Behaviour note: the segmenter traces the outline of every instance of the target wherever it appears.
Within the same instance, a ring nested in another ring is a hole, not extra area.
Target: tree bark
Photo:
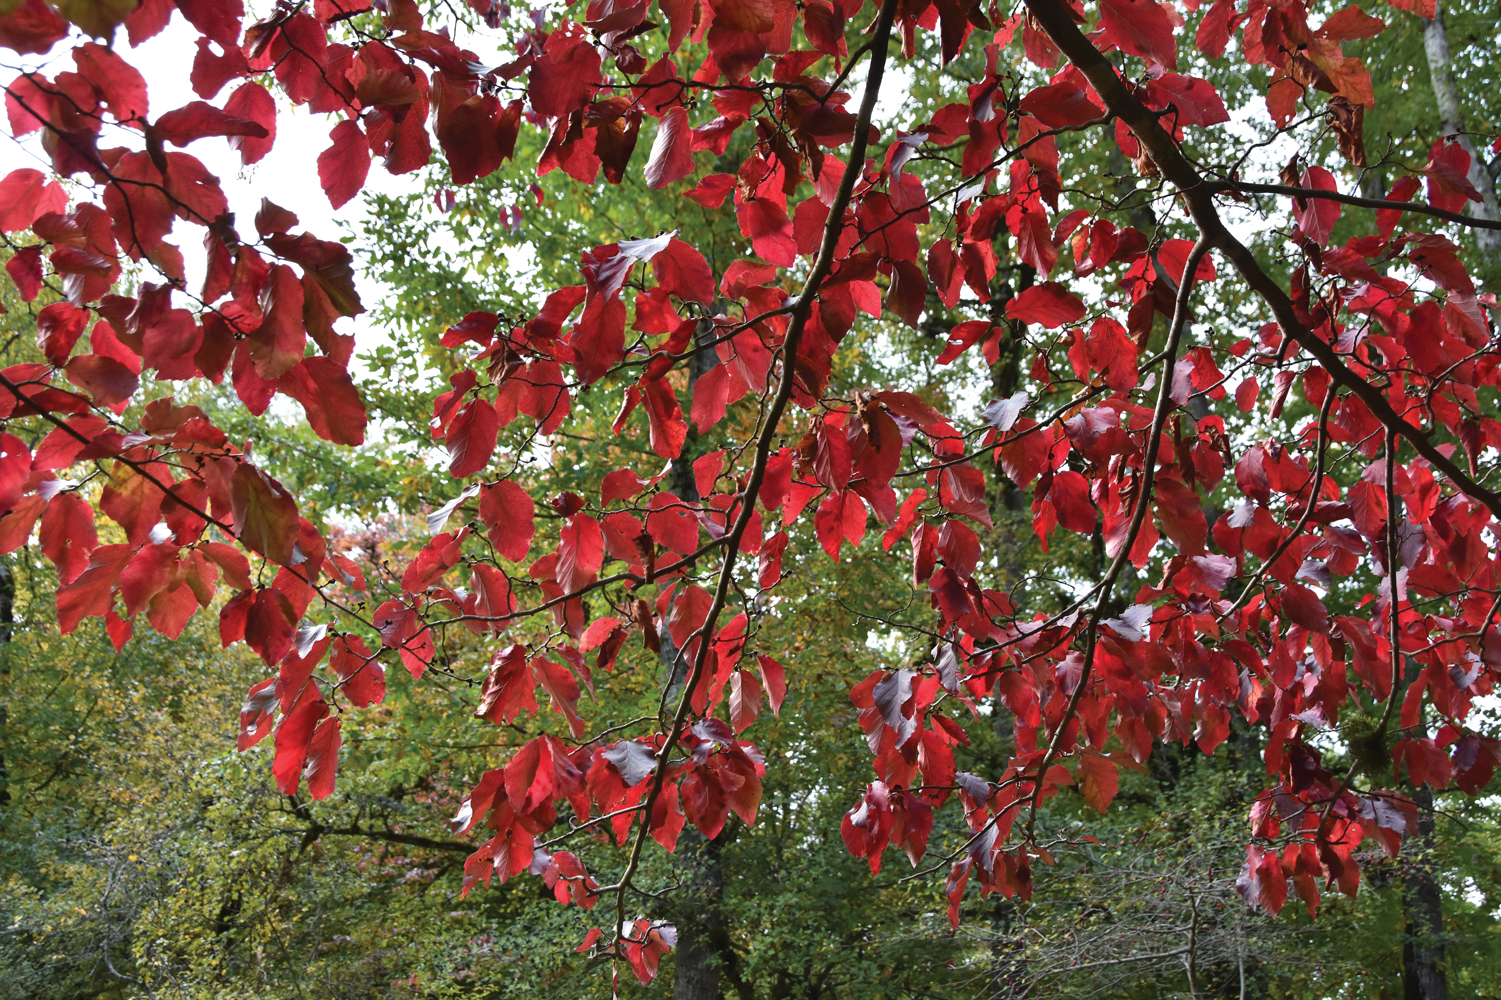
[[[1468,203],[1467,210],[1472,217],[1492,221],[1501,220],[1495,186],[1488,165],[1465,130],[1459,98],[1451,76],[1451,55],[1442,6],[1437,6],[1433,20],[1425,22],[1424,45],[1432,84],[1444,134],[1455,136],[1457,142],[1470,156],[1469,180],[1482,196],[1482,201]],[[1475,230],[1477,245],[1490,264],[1495,264],[1501,251],[1501,232],[1489,230]]]
[[[680,834],[677,851],[689,888],[676,921],[678,939],[675,960],[674,1000],[718,1000],[720,992],[721,963],[715,954],[725,934],[722,895],[723,884],[722,837],[709,841],[690,825]],[[679,456],[671,462],[667,486],[679,499],[692,504],[700,501],[692,466],[701,449],[696,428],[690,421],[687,439]],[[689,672],[689,658],[681,655],[665,627],[661,636],[669,703],[677,699]],[[718,360],[711,348],[693,356],[688,363],[689,383],[687,397],[690,405],[697,380]],[[712,336],[713,326],[704,323],[699,337]]]
[[[1433,857],[1435,818],[1432,789],[1426,784],[1417,789],[1413,797],[1418,806],[1418,835],[1407,842],[1414,852],[1404,869],[1403,896],[1403,974],[1404,1000],[1448,1000],[1441,889],[1437,882]]]
[[[722,902],[724,876],[722,854],[724,833],[712,840],[706,839],[694,829],[686,828],[680,836],[678,853],[692,880],[683,898],[682,918],[677,922],[678,938],[673,1000],[719,1000],[721,980],[726,958],[720,953],[727,949],[728,937]]]
[[[0,696],[9,698],[10,662],[10,645],[14,618],[15,578],[8,565],[0,560]],[[9,789],[7,761],[4,754],[8,743],[8,716],[7,705],[0,701],[0,806],[8,803],[12,797]]]

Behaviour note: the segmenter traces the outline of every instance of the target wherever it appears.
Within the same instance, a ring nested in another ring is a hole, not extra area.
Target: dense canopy
[[[200,719],[218,777],[149,765],[124,785],[199,812],[202,830],[273,829],[310,849],[331,837],[452,856],[455,870],[425,876],[462,907],[528,881],[570,916],[540,936],[623,992],[673,967],[677,997],[856,995],[904,964],[901,987],[1016,995],[1087,968],[1167,961],[1192,997],[1282,975],[1246,936],[1294,903],[1308,916],[1401,874],[1406,995],[1487,987],[1444,957],[1440,881],[1483,919],[1495,890],[1435,872],[1436,797],[1482,822],[1501,748],[1491,695],[1501,669],[1497,281],[1501,274],[1495,61],[1457,58],[1433,0],[1343,6],[1294,0],[1029,0],[1011,7],[972,0],[597,0],[525,13],[491,1],[319,0],[245,10],[240,0],[0,0],[8,134],[31,160],[0,178],[9,324],[0,381],[0,493],[8,683],[45,702],[47,685],[10,678],[66,661],[134,663],[140,711]],[[1026,961],[963,943],[973,914],[1003,943],[1046,869],[1124,924],[1192,910],[1185,947],[1086,933]],[[134,945],[128,963],[108,922],[93,974],[149,993],[192,964],[168,945]],[[862,912],[858,884],[903,900],[876,932],[842,925],[821,897]],[[310,232],[284,202],[314,179],[345,232]],[[786,945],[734,943],[732,897],[753,908]],[[295,178],[255,166],[321,121]],[[1192,852],[1148,822],[1153,808],[1195,811]],[[828,966],[766,958],[814,939],[849,952]],[[733,851],[777,878],[734,890]],[[164,99],[147,52],[168,53],[180,87]],[[205,165],[217,143],[233,151],[234,185]],[[238,887],[215,918],[229,935],[247,902]],[[811,912],[779,926],[777,905]]]

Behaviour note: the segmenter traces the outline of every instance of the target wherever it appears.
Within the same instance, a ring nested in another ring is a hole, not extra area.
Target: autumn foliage
[[[1050,859],[1033,826],[1039,804],[1071,785],[1101,812],[1158,741],[1194,742],[1209,754],[1241,724],[1261,742],[1268,784],[1250,811],[1244,896],[1275,913],[1293,889],[1313,913],[1322,891],[1357,892],[1363,841],[1394,854],[1416,820],[1401,780],[1476,794],[1489,786],[1501,747],[1465,723],[1501,669],[1501,570],[1494,544],[1501,494],[1485,484],[1500,441],[1494,295],[1481,295],[1466,268],[1473,188],[1469,153],[1443,135],[1377,199],[1344,192],[1366,159],[1358,122],[1374,100],[1369,72],[1340,45],[1380,33],[1385,21],[1353,6],[1318,19],[1302,1],[1027,0],[1024,8],[929,0],[599,0],[519,29],[491,0],[468,0],[515,56],[491,68],[426,23],[414,0],[284,2],[252,24],[237,1],[0,2],[0,40],[18,59],[52,53],[46,71],[19,70],[4,86],[11,136],[39,134],[53,171],[19,168],[0,181],[7,273],[34,313],[40,361],[0,371],[0,549],[37,541],[58,571],[57,623],[65,634],[98,617],[118,648],[143,625],[174,638],[199,611],[217,615],[222,643],[246,642],[270,671],[244,698],[239,749],[271,740],[279,789],[324,798],[337,786],[341,741],[398,666],[420,680],[447,630],[481,636],[493,652],[477,686],[477,717],[532,733],[476,782],[451,827],[475,838],[464,889],[532,874],[562,903],[604,910],[581,949],[615,957],[648,982],[675,938],[633,880],[648,840],[671,852],[688,824],[712,839],[733,815],[754,824],[766,769],[753,727],[813,665],[778,662],[756,647],[789,545],[818,545],[829,560],[911,558],[911,584],[931,607],[927,661],[873,674],[850,690],[875,773],[842,825],[844,844],[877,871],[892,846],[946,887],[956,925],[966,892],[1030,895],[1032,867]],[[374,166],[402,175],[442,158],[456,186],[489,176],[514,158],[523,129],[547,136],[535,173],[669,190],[738,226],[744,257],[713,267],[670,218],[643,220],[639,238],[579,249],[577,283],[549,290],[529,316],[454,315],[441,341],[464,365],[432,404],[431,431],[456,485],[393,593],[383,593],[304,516],[293,496],[197,407],[141,399],[144,380],[228,382],[251,415],[289,396],[320,438],[358,448],[368,427],[341,321],[363,312],[352,255],[267,199],[253,220],[237,219],[192,144],[227,140],[247,165],[267,155],[287,104],[329,117],[328,145],[308,164],[334,207],[357,197]],[[973,415],[946,413],[901,385],[831,393],[835,357],[851,329],[881,320],[946,324],[937,365],[1022,348],[1023,386]],[[1102,537],[1106,569],[1063,606],[988,587],[979,536],[999,490],[1026,491],[1043,546],[1060,531]],[[615,434],[639,439],[656,467],[623,468],[557,496],[535,496],[496,458],[565,429],[584,390],[616,400]],[[1273,181],[1245,181],[1262,164],[1204,159],[1193,143],[1232,120],[1222,94],[1189,67],[1231,53],[1267,82],[1252,107],[1300,147]],[[583,693],[611,683],[620,651],[640,643],[675,667],[653,718],[590,719]],[[190,104],[155,109],[129,52],[179,17],[198,33]],[[934,73],[940,64],[978,68],[930,120],[882,133],[872,112],[898,65]],[[1079,133],[1161,188],[1155,232],[1118,212],[1111,179],[1062,174],[1059,143]],[[991,699],[1016,716],[1017,755],[996,775],[956,769],[968,724]],[[1389,764],[1332,771],[1314,737],[1363,712]],[[1251,197],[1279,199],[1287,255],[1270,266],[1239,239],[1232,212]],[[1211,283],[1243,286],[1245,329],[1194,331],[1195,300]],[[591,869],[585,831],[628,846],[625,868],[605,878]],[[704,170],[743,129],[755,147],[731,174]],[[928,849],[941,810],[968,826],[951,850]],[[1026,287],[997,289],[998,260],[1025,265]],[[692,465],[676,495],[663,466]],[[689,433],[723,446],[688,455]],[[1431,16],[1417,0],[1384,16]]]

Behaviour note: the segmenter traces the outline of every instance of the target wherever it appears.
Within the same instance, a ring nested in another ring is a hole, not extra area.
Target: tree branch
[[[1302,346],[1341,384],[1350,389],[1382,424],[1410,441],[1418,452],[1468,496],[1482,503],[1495,516],[1501,519],[1501,494],[1478,483],[1436,446],[1425,433],[1394,410],[1379,388],[1351,370],[1328,343],[1307,328],[1297,317],[1290,296],[1261,266],[1249,249],[1228,231],[1219,215],[1215,202],[1216,186],[1202,177],[1159,123],[1157,116],[1133,96],[1106,58],[1075,25],[1067,7],[1054,0],[1025,0],[1026,6],[1051,39],[1083,73],[1109,109],[1129,127],[1163,178],[1178,188],[1206,244],[1226,256],[1254,292],[1268,304],[1283,332]]]
[[[846,209],[863,168],[869,129],[884,72],[891,25],[899,0],[884,0],[876,19],[867,78],[847,164],[837,192],[831,204],[820,250],[802,292],[792,307],[792,317],[782,349],[782,373],[777,392],[756,443],[754,465],[742,493],[741,512],[726,539],[725,552],[713,599],[702,626],[696,631],[700,644],[666,739],[657,756],[663,764],[679,738],[691,704],[691,696],[703,673],[711,643],[709,638],[726,601],[740,542],[749,525],[781,418],[791,398],[796,371],[796,356],[801,336],[822,283],[832,267]],[[616,925],[614,931],[618,947],[625,920],[625,893],[635,872],[649,831],[652,807],[664,787],[667,767],[658,765],[651,788],[642,800],[643,820],[634,840],[625,870],[616,885],[600,891],[617,891]]]
[[[1339,192],[1288,186],[1284,185],[1235,181],[1217,181],[1206,184],[1214,192],[1240,192],[1270,194],[1305,199],[1323,199],[1359,207],[1383,210],[1396,210],[1426,215],[1467,227],[1501,231],[1501,222],[1480,218],[1476,218],[1414,202],[1398,202],[1344,194]]]

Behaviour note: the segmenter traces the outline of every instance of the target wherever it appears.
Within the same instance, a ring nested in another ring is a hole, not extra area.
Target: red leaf
[[[1437,7],[1437,0],[1392,0],[1392,6],[1412,12],[1425,20],[1433,20]]]
[[[987,527],[993,527],[986,501],[984,473],[971,465],[963,464],[946,467],[939,475],[939,495],[941,504],[951,512],[964,516],[983,524]]]
[[[229,145],[239,151],[243,165],[249,165],[258,162],[269,153],[275,141],[277,115],[274,100],[262,86],[254,82],[247,82],[236,90],[224,106],[225,113],[240,119],[260,125],[266,132],[262,138],[251,134],[233,135],[229,138]]]
[[[162,115],[152,126],[152,131],[160,141],[182,146],[201,138],[216,136],[246,136],[262,139],[269,137],[269,130],[258,122],[240,118],[214,107],[203,101],[195,101]]]
[[[543,735],[524,746],[505,767],[505,789],[508,798],[518,813],[532,813],[555,799],[571,792],[581,779],[581,775],[569,758],[565,747],[554,737]]]
[[[815,534],[820,544],[831,559],[837,562],[844,539],[844,497],[841,491],[831,490],[820,504],[815,514],[814,521]]]
[[[56,42],[65,37],[68,31],[68,25],[50,6],[41,0],[24,0],[8,13],[0,17],[0,45],[21,54],[45,55]]]
[[[1164,241],[1158,249],[1157,260],[1175,284],[1181,284],[1189,255],[1193,245],[1191,241],[1184,239],[1170,239]],[[1196,281],[1212,281],[1216,279],[1216,271],[1212,255],[1206,254],[1201,257],[1194,276]]]
[[[729,708],[732,727],[737,734],[753,723],[760,710],[762,690],[753,675],[743,670],[736,670],[731,674],[730,683]]]
[[[1318,29],[1317,34],[1324,39],[1335,42],[1374,37],[1385,29],[1386,24],[1382,19],[1368,15],[1358,6],[1352,4],[1329,16]]]
[[[282,566],[290,566],[300,530],[299,516],[296,503],[281,484],[253,466],[242,462],[237,468],[231,481],[231,498],[235,533],[243,545]]]
[[[336,444],[355,446],[363,444],[367,418],[366,409],[345,367],[328,356],[305,357],[298,365],[281,378],[278,387],[284,393],[299,401],[303,405],[309,425],[320,437]]]
[[[197,49],[190,75],[190,82],[195,93],[202,98],[211,99],[232,79],[250,76],[252,72],[244,53],[238,46],[228,47],[221,56],[216,54],[211,47],[209,39],[200,37],[196,43]],[[250,118],[226,104],[225,111],[238,117]]]
[[[94,354],[75,356],[64,366],[64,374],[70,382],[88,393],[96,405],[112,407],[129,399],[139,386],[139,376],[118,360]]]
[[[769,703],[774,714],[778,716],[786,691],[785,673],[783,667],[775,660],[768,656],[758,654],[757,658],[763,686]]]
[[[691,175],[695,168],[691,147],[691,137],[686,110],[680,106],[669,108],[659,122],[650,156],[645,167],[645,175],[648,188],[660,189]]]
[[[597,381],[625,357],[625,306],[616,294],[592,296],[577,323],[568,334],[567,343],[576,353],[575,368],[581,381],[587,385]]]
[[[489,617],[499,617],[512,614],[516,609],[516,601],[508,578],[500,569],[485,563],[474,563],[471,581],[476,599],[472,613]],[[489,624],[490,631],[498,633],[506,628],[506,622],[493,622]],[[465,623],[472,626],[477,623]]]
[[[503,725],[518,717],[523,708],[535,713],[537,706],[534,695],[535,681],[526,657],[526,648],[518,644],[497,650],[492,654],[490,670],[481,687],[479,703],[474,717],[486,719],[497,725]]]
[[[649,442],[654,452],[663,458],[671,460],[679,456],[687,437],[687,427],[674,391],[670,384],[661,379],[653,379],[640,385],[649,422]]]
[[[919,265],[909,260],[897,260],[892,263],[892,273],[886,301],[886,307],[910,327],[916,328],[918,320],[926,304],[928,281]]]
[[[412,593],[421,593],[440,580],[461,559],[461,542],[467,531],[461,529],[456,535],[452,533],[442,533],[435,536],[421,549],[403,573],[401,584],[403,590]]]
[[[1125,52],[1171,69],[1176,69],[1177,63],[1173,24],[1166,9],[1154,0],[1100,0],[1100,24],[1108,41]]]
[[[278,264],[271,267],[261,294],[261,303],[266,315],[260,325],[245,339],[256,376],[265,380],[276,381],[302,362],[305,353],[306,337],[303,321],[305,299],[302,285],[295,272],[288,265]]]
[[[56,565],[60,582],[66,584],[73,582],[89,566],[90,556],[98,544],[93,507],[75,493],[67,492],[53,498],[42,517],[39,538],[43,554]]]
[[[369,169],[371,155],[369,141],[356,120],[345,120],[338,123],[329,134],[333,144],[317,157],[319,181],[333,208],[340,208],[354,197],[364,185]]]
[[[587,515],[579,513],[569,519],[560,532],[556,577],[565,594],[578,591],[594,581],[603,561],[604,547],[603,535],[597,521]]]
[[[1148,80],[1147,87],[1148,99],[1158,108],[1167,108],[1170,104],[1176,108],[1176,125],[1211,126],[1229,121],[1230,117],[1221,99],[1212,84],[1200,78],[1168,73],[1155,80]],[[1175,124],[1172,114],[1163,119],[1165,124]]]
[[[480,496],[479,515],[488,528],[487,536],[500,558],[515,562],[526,560],[535,530],[534,525],[535,503],[522,487],[509,480],[501,480],[492,486],[486,487]]]
[[[275,753],[272,770],[280,792],[285,795],[296,795],[312,738],[317,724],[328,712],[328,707],[317,690],[316,685],[310,684],[294,708],[284,716],[275,731]]]
[[[1315,633],[1326,635],[1329,631],[1329,615],[1324,605],[1310,588],[1294,582],[1285,584],[1280,594],[1283,610],[1291,621]]]
[[[1046,214],[1040,207],[1028,207],[1012,227],[1018,242],[1017,252],[1021,259],[1044,276],[1048,275],[1056,263],[1058,255],[1057,249],[1052,240]]]
[[[714,301],[714,283],[711,269],[701,253],[685,242],[675,237],[668,241],[666,247],[651,258],[651,266],[658,285],[682,300],[694,302],[707,306]]]
[[[33,494],[16,500],[0,519],[0,554],[9,553],[26,544],[37,519],[48,505],[40,496]]]
[[[1086,312],[1083,303],[1060,283],[1050,281],[1026,289],[1009,301],[1006,306],[1006,316],[1028,323],[1034,323],[1052,329],[1081,320]]]
[[[79,73],[94,88],[117,121],[145,120],[149,109],[146,83],[139,71],[110,49],[90,41],[75,48],[72,54]]]
[[[67,197],[58,181],[50,181],[41,171],[30,168],[21,168],[10,172],[0,184],[0,234],[28,229],[37,218],[49,212],[65,213],[67,207]]]
[[[603,82],[600,56],[588,38],[576,27],[555,30],[548,38],[543,54],[533,65],[529,80],[528,95],[537,114],[550,118],[564,117],[585,107],[595,96]]]
[[[440,114],[435,134],[448,160],[453,183],[463,185],[493,173],[511,151],[500,148],[501,127],[504,113],[498,98],[491,94],[476,94],[450,107],[440,102]],[[416,89],[403,77],[397,77],[408,99],[416,96]]]
[[[687,644],[689,638],[703,625],[712,602],[712,596],[704,589],[695,585],[690,585],[681,591],[674,602],[668,621],[668,629],[679,651]]]
[[[419,679],[435,654],[435,648],[430,629],[420,620],[415,609],[396,599],[384,603],[377,609],[373,617],[373,622],[380,634],[383,645],[398,650],[404,665],[415,679]]]
[[[760,589],[767,590],[778,585],[782,576],[782,560],[790,537],[784,532],[778,532],[764,543],[758,561],[758,585]]]
[[[1435,141],[1431,149],[1428,162],[1421,172],[1428,177],[1428,201],[1433,207],[1452,212],[1461,212],[1469,201],[1481,201],[1482,197],[1469,180],[1471,156],[1459,143],[1441,139]]]
[[[1118,767],[1106,757],[1086,752],[1080,759],[1078,770],[1078,787],[1086,802],[1097,811],[1103,813],[1107,810],[1119,787]]]
[[[39,292],[43,281],[43,270],[41,260],[43,248],[40,244],[18,249],[6,263],[6,269],[19,290],[23,302],[32,302]]]
[[[309,796],[316,801],[326,798],[334,792],[339,750],[341,746],[340,717],[332,717],[321,722],[314,731],[307,746],[307,777]]]
[[[1065,470],[1055,475],[1048,497],[1057,512],[1058,522],[1065,529],[1078,533],[1088,535],[1094,532],[1097,520],[1097,509],[1091,499],[1088,482],[1081,473]]]
[[[1416,787],[1426,783],[1436,791],[1444,790],[1450,782],[1453,772],[1452,763],[1447,753],[1440,749],[1431,737],[1400,740],[1393,749],[1393,755],[1399,766],[1405,762],[1409,779]]]
[[[847,848],[852,856],[866,858],[873,874],[878,874],[881,866],[881,855],[888,844],[892,821],[888,792],[885,785],[878,781],[871,785],[858,804],[847,813],[841,824],[841,835]]]
[[[54,365],[64,365],[88,322],[90,314],[88,310],[78,308],[67,302],[55,302],[43,308],[37,316],[37,345]]]
[[[254,599],[248,610],[245,626],[245,642],[269,665],[278,664],[293,650],[295,638],[297,615],[286,595],[279,590],[267,588],[257,591]]]
[[[1103,115],[1103,109],[1090,100],[1084,91],[1071,80],[1034,89],[1022,98],[1019,105],[1021,111],[1033,115],[1049,129],[1062,128],[1081,125]]]
[[[450,423],[445,441],[449,455],[449,474],[456,478],[464,478],[479,472],[488,465],[497,443],[499,424],[498,416],[492,404],[483,399],[475,398],[462,408]]]
[[[133,626],[129,620],[122,619],[111,609],[104,616],[106,629],[116,653],[121,652],[125,644],[129,642],[133,634]]]
[[[608,472],[603,478],[601,488],[601,505],[606,506],[614,500],[629,499],[637,495],[650,484],[650,481],[641,479],[630,469],[618,469]]]
[[[1178,480],[1158,480],[1156,499],[1157,513],[1163,524],[1163,530],[1185,554],[1196,554],[1202,552],[1207,534],[1207,527],[1203,511],[1197,494],[1192,488]]]
[[[330,665],[340,678],[344,695],[357,707],[366,707],[383,701],[386,689],[384,667],[373,656],[360,636],[349,635],[336,638],[331,646]]]
[[[936,360],[936,364],[941,365],[950,364],[976,343],[990,333],[993,328],[988,320],[970,320],[957,325],[949,332],[948,341]]]
[[[742,234],[751,240],[753,251],[769,264],[786,267],[793,264],[797,257],[797,245],[792,223],[781,205],[769,198],[751,198],[737,208],[737,218]]]
[[[1341,204],[1330,199],[1310,198],[1303,202],[1303,207],[1294,206],[1294,216],[1300,230],[1311,239],[1322,246],[1328,244],[1332,230],[1342,214]],[[1323,167],[1313,166],[1306,169],[1301,176],[1300,185],[1307,188],[1333,192],[1338,192],[1338,182],[1330,172]]]
[[[576,712],[581,691],[577,681],[568,668],[540,656],[531,661],[532,671],[548,694],[554,711],[564,716],[575,739],[581,738],[587,728]]]
[[[216,42],[223,48],[230,49],[238,46],[241,24],[244,14],[243,0],[175,0],[177,6],[185,18],[203,35]]]
[[[737,182],[734,174],[711,174],[702,178],[694,189],[684,192],[684,195],[703,207],[712,209],[721,207]]]
[[[73,582],[58,589],[56,597],[59,629],[62,634],[70,634],[84,617],[105,615],[112,608],[114,590],[127,563],[136,552],[136,548],[128,543],[99,546],[91,555],[88,568]]]
[[[1197,46],[1204,55],[1216,59],[1222,57],[1228,44],[1232,29],[1238,18],[1235,8],[1235,0],[1215,0],[1201,21],[1196,33],[1195,42]]]
[[[682,555],[690,555],[698,549],[699,526],[693,510],[682,500],[670,492],[661,492],[651,498],[646,524],[647,530],[654,540],[672,552]]]

